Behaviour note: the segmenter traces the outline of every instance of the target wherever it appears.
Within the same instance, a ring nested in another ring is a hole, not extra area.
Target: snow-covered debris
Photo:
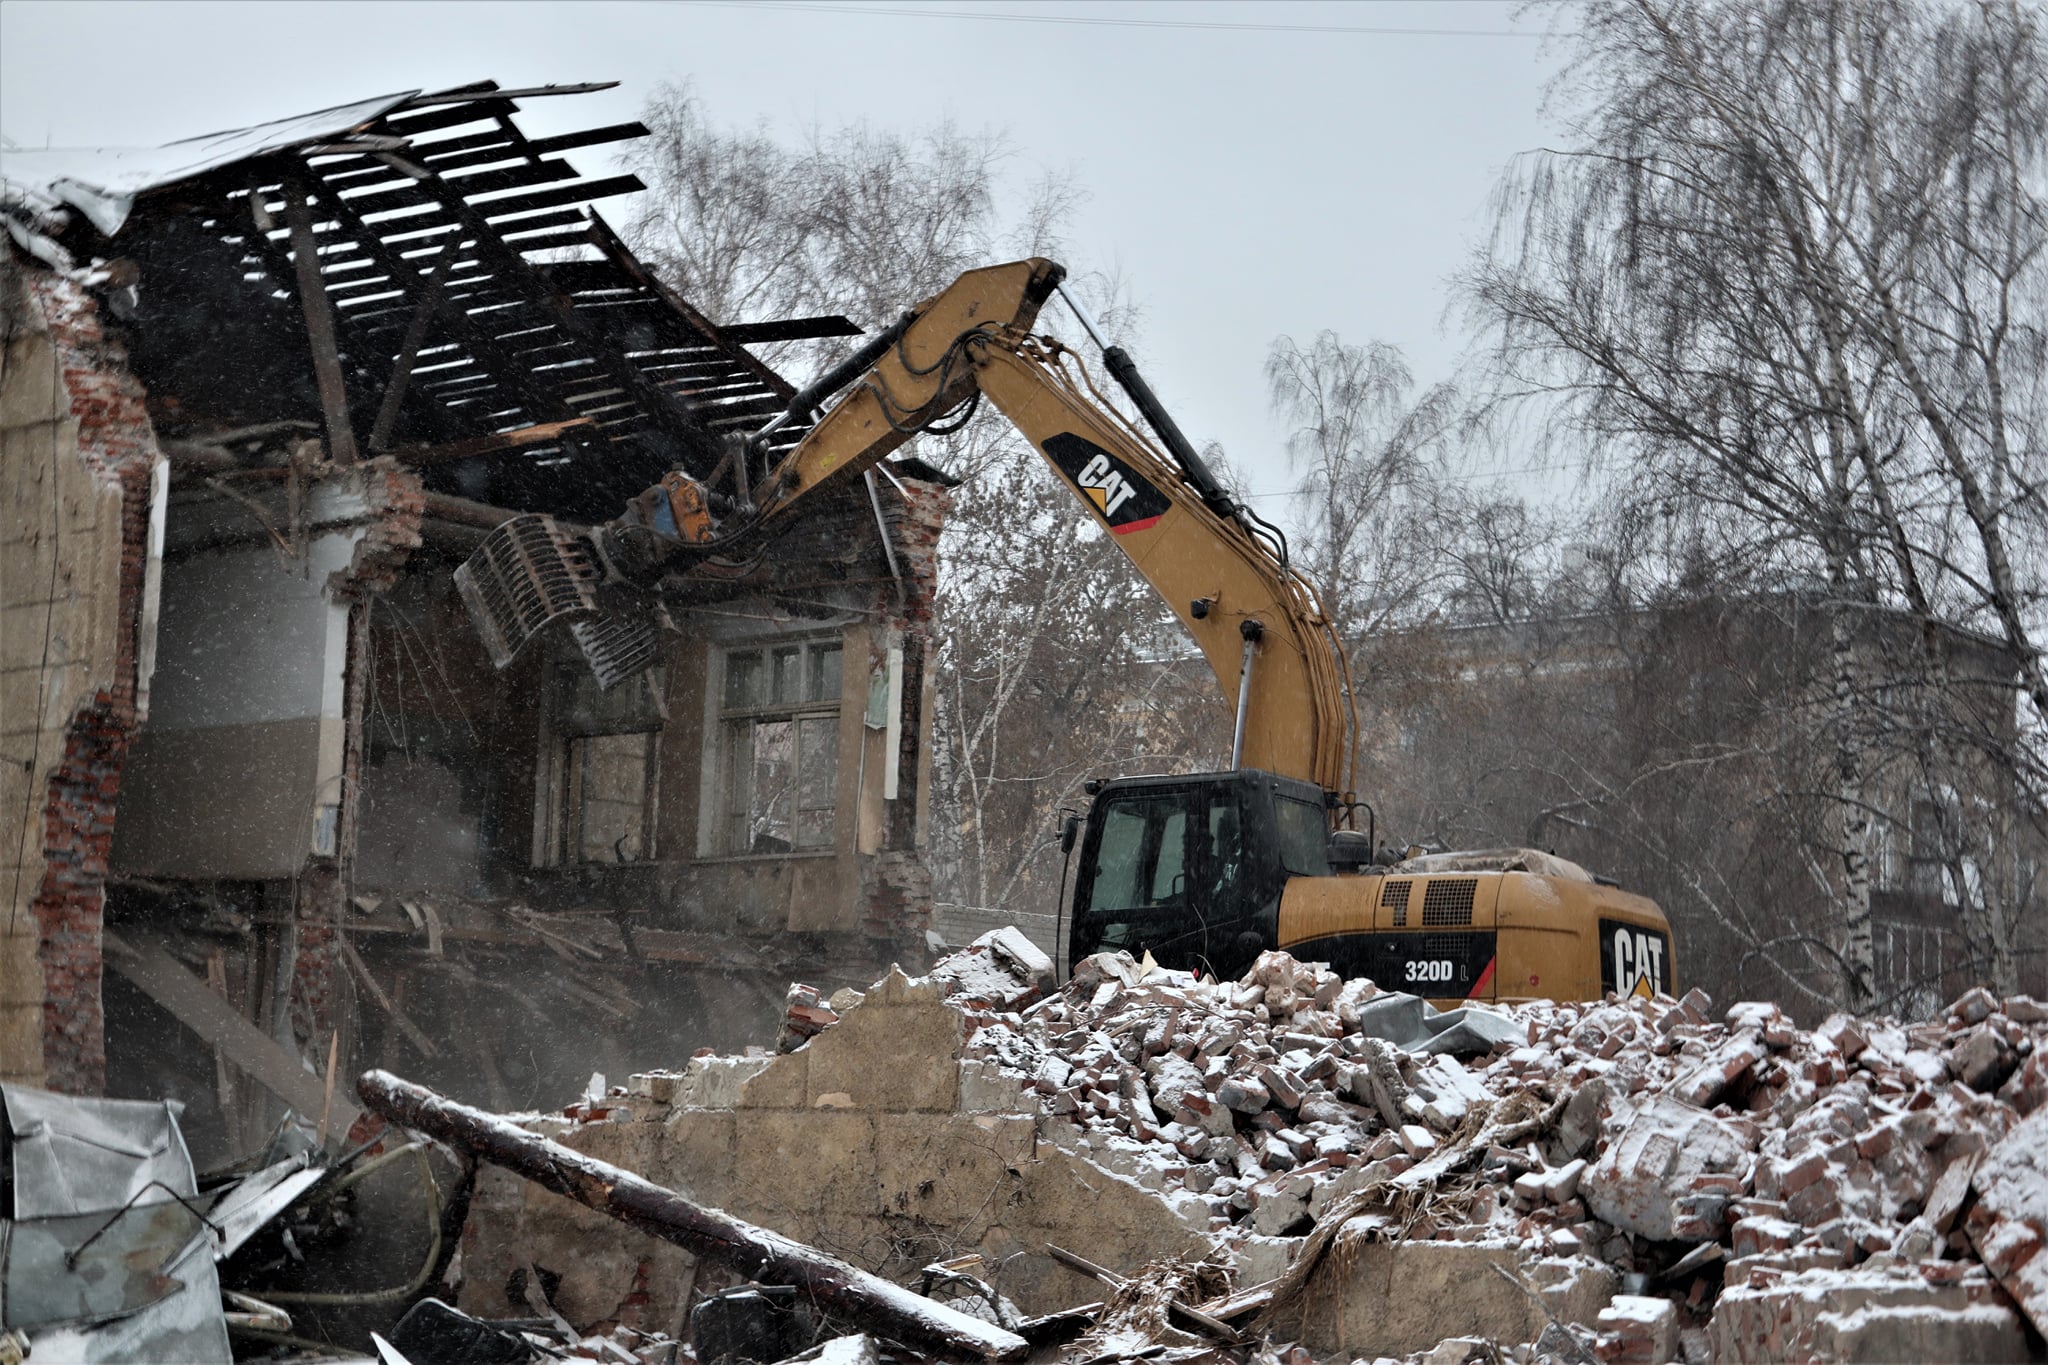
[[[1972,1183],[1979,1197],[1968,1218],[1969,1235],[1990,1271],[2017,1302],[2038,1331],[2048,1332],[2048,1256],[2043,1254],[2044,1239],[2048,1239],[2048,1111],[2036,1111],[1988,1152],[1981,1163],[1973,1166]]]
[[[1054,988],[1054,966],[1050,958],[1014,926],[1006,926],[983,934],[965,949],[939,961],[930,974],[947,983],[948,994],[1001,1010],[1019,1010]]]
[[[1753,1125],[1736,1125],[1681,1099],[1662,1094],[1641,1107],[1611,1139],[1599,1160],[1586,1170],[1580,1183],[1587,1210],[1613,1227],[1657,1241],[1715,1241],[1723,1230],[1728,1202],[1739,1189],[1756,1135]]]
[[[1687,1359],[1711,1349],[1737,1361],[1834,1352],[1847,1359],[1948,1352],[1995,1360],[2029,1349],[2021,1307],[2040,1324],[2048,1306],[2048,1005],[1972,990],[1936,1020],[1833,1018],[1808,1032],[1767,1002],[1741,1002],[1721,1014],[1700,989],[1684,995],[1448,1010],[1269,951],[1239,981],[1215,982],[1111,953],[1082,960],[1065,986],[1049,993],[1049,965],[1012,931],[997,931],[935,966],[931,976],[962,1016],[982,1113],[1035,1110],[1037,1136],[1163,1198],[1181,1222],[1208,1232],[1221,1259],[1259,1268],[1268,1303],[1288,1302],[1334,1240],[1513,1242],[1527,1255],[1620,1277],[1664,1311],[1629,1303],[1600,1330],[1502,1349],[1501,1360],[1670,1359],[1674,1335]],[[861,1001],[856,991],[825,1000],[793,987],[786,1047],[797,1047]]]
[[[2048,1232],[2048,1132],[2025,1120],[2048,1101],[2048,1007],[1973,990],[1938,1020],[1913,1024],[1835,1016],[1814,1032],[1798,1029],[1771,1003],[1740,1002],[1718,1019],[1707,995],[1436,1010],[1424,1002],[1270,951],[1238,982],[1213,982],[1109,953],[1083,960],[1064,989],[1020,1011],[977,989],[970,1052],[1023,1082],[1093,1157],[1174,1197],[1195,1197],[1219,1237],[1302,1236],[1327,1218],[1378,1217],[1391,1237],[1508,1238],[1558,1254],[1597,1257],[1707,1311],[1714,1283],[1763,1286],[1808,1271],[1863,1267],[1932,1285],[1961,1283],[1985,1264],[2036,1313],[2048,1288],[2048,1258],[2034,1258]],[[947,981],[972,981],[999,963],[990,944],[935,969]]]

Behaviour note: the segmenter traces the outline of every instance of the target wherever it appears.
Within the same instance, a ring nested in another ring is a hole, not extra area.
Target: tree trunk
[[[1838,600],[1829,611],[1833,681],[1833,724],[1835,744],[1839,849],[1842,862],[1841,906],[1844,960],[1847,970],[1842,1003],[1854,1012],[1869,1008],[1874,995],[1874,934],[1872,918],[1870,859],[1871,818],[1866,798],[1862,724],[1858,714],[1859,674],[1850,606]],[[1838,592],[1847,590],[1838,573]]]

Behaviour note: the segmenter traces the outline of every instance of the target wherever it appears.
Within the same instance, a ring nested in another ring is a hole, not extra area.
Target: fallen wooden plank
[[[302,1061],[246,1019],[201,978],[156,944],[132,945],[110,933],[104,936],[107,966],[126,978],[206,1041],[222,1051],[235,1066],[309,1120],[318,1120],[326,1093],[322,1079],[305,1070]],[[334,1095],[332,1116],[335,1136],[344,1135],[362,1113],[344,1093]]]
[[[1214,1318],[1225,1320],[1241,1316],[1269,1305],[1273,1299],[1279,1280],[1270,1280],[1254,1286],[1217,1297],[1195,1306]]]
[[[439,1055],[439,1048],[398,1006],[386,993],[372,975],[356,949],[346,936],[336,936],[341,952],[347,964],[376,1002],[390,1017],[403,1034],[424,1057],[433,1058]]]
[[[592,425],[590,418],[578,417],[536,424],[498,433],[430,446],[402,447],[391,452],[400,461],[412,466],[439,464],[519,449],[556,440],[568,431]]]
[[[798,1242],[688,1200],[637,1175],[546,1139],[501,1117],[459,1104],[387,1072],[369,1071],[358,1080],[358,1094],[371,1109],[399,1125],[455,1145],[593,1209],[761,1283],[795,1285],[823,1310],[853,1325],[934,1355],[954,1360],[1016,1360],[1031,1349],[1024,1338],[919,1295]]]
[[[1126,1278],[1075,1253],[1047,1242],[1045,1250],[1055,1259],[1094,1278],[1113,1289],[1121,1289],[1128,1282]],[[1169,1309],[1225,1342],[1234,1342],[1240,1339],[1239,1333],[1226,1322],[1178,1299],[1168,1299]]]
[[[552,85],[504,90],[496,89],[446,92],[416,96],[406,102],[404,108],[409,109],[445,104],[457,104],[481,101],[576,94],[607,90],[618,86],[618,81]]]
[[[720,333],[727,341],[739,344],[752,344],[820,338],[861,335],[864,330],[843,315],[825,315],[736,324],[726,324],[720,327]]]

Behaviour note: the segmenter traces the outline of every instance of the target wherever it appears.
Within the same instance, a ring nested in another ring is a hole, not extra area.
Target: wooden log
[[[793,1284],[836,1318],[912,1348],[951,1360],[1016,1360],[1031,1349],[1022,1337],[927,1299],[791,1239],[689,1201],[630,1172],[543,1138],[501,1117],[459,1104],[387,1072],[372,1070],[358,1079],[358,1094],[369,1108],[395,1123],[455,1145],[568,1198],[764,1284]]]

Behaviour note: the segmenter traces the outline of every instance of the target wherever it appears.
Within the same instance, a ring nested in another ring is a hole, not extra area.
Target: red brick
[[[116,800],[127,750],[136,730],[135,626],[140,616],[149,516],[151,471],[158,457],[141,387],[127,370],[125,354],[101,330],[96,303],[69,278],[31,269],[23,275],[31,301],[44,317],[60,366],[71,416],[77,425],[77,455],[98,483],[120,488],[120,556],[116,589],[117,647],[110,685],[97,691],[70,720],[59,765],[49,773],[43,816],[42,872],[31,907],[39,932],[37,956],[44,980],[44,1060],[48,1087],[68,1093],[99,1094],[105,1085],[101,927]]]

